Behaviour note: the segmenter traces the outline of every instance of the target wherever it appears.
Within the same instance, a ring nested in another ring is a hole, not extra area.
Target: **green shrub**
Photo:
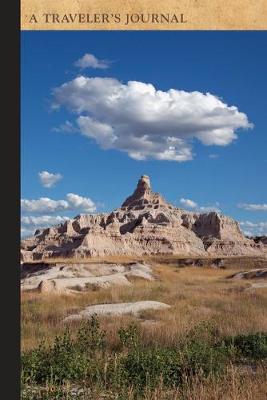
[[[213,345],[217,344],[219,342],[220,338],[218,330],[215,325],[215,323],[211,320],[204,320],[206,321],[201,321],[195,326],[191,329],[190,329],[185,338],[185,341],[190,343],[195,342],[204,342]]]
[[[178,386],[181,381],[181,374],[182,374],[180,357],[177,351],[166,349],[158,349],[136,349],[129,352],[122,360],[122,368],[124,379],[128,385],[133,385],[136,389],[153,388],[162,382],[167,386]]]
[[[140,340],[140,334],[136,325],[131,324],[128,328],[120,329],[119,334],[121,340],[124,346],[128,347],[128,353],[121,359],[123,378],[132,386],[142,388],[154,388],[161,382],[167,386],[179,386],[184,376],[190,376],[200,373],[207,377],[210,374],[218,374],[223,371],[229,354],[228,349],[224,346],[218,346],[216,332],[211,324],[202,323],[198,326],[189,334],[184,343],[175,348],[170,349],[161,347],[147,348],[143,347]]]
[[[82,352],[90,352],[90,351],[94,352],[105,348],[105,335],[106,335],[104,331],[100,329],[99,321],[94,314],[89,321],[82,322],[76,338],[76,347]]]
[[[55,382],[62,382],[66,380],[79,380],[91,375],[95,378],[99,375],[99,370],[102,366],[97,357],[96,352],[104,347],[104,339],[105,333],[100,330],[98,320],[93,316],[90,321],[83,323],[77,334],[76,338],[72,339],[68,329],[65,330],[64,334],[56,337],[52,346],[46,347],[43,343],[36,349],[22,354],[22,376],[23,382],[33,381],[31,382],[41,383],[49,380]]]
[[[21,365],[22,369],[21,374],[23,383],[32,382],[38,382],[45,381],[49,375],[50,372],[49,363],[47,356],[47,350],[45,347],[44,343],[41,343],[37,349],[34,349],[28,352],[22,353],[21,360]]]
[[[127,348],[136,348],[141,345],[140,344],[140,331],[138,327],[135,323],[131,323],[128,327],[119,329],[118,332],[119,337],[122,344],[124,346]]]
[[[254,334],[244,335],[238,335],[230,338],[226,338],[225,341],[226,346],[231,346],[235,348],[237,353],[237,356],[242,357],[248,358],[254,360],[259,360],[267,358],[267,334],[263,332],[252,333]]]
[[[77,352],[69,333],[67,331],[61,336],[57,336],[52,346],[46,349],[43,345],[38,349],[25,354],[22,358],[22,370],[25,381],[31,381],[39,383],[50,380],[54,382],[62,382],[65,380],[69,380],[82,378],[86,373],[88,359],[86,354]]]
[[[209,376],[217,376],[223,372],[227,362],[241,361],[245,358],[256,360],[267,358],[267,334],[261,333],[235,336],[221,340],[211,323],[201,323],[188,334],[184,341],[171,348],[155,346],[147,348],[142,344],[139,327],[134,323],[125,328],[121,328],[118,332],[122,347],[122,351],[117,353],[108,351],[105,341],[105,332],[101,330],[98,319],[93,316],[89,321],[83,322],[74,338],[67,328],[62,335],[56,337],[52,345],[46,346],[42,342],[38,348],[22,354],[22,371],[21,378],[24,389],[22,398],[29,399],[48,398],[50,397],[31,397],[31,389],[39,385],[49,385],[59,389],[55,391],[55,399],[66,398],[60,389],[67,382],[86,384],[92,390],[98,388],[102,391],[111,391],[115,393],[128,393],[129,388],[133,388],[133,392],[139,399],[148,390],[152,390],[159,386],[169,388],[177,387],[183,383],[185,379],[190,379],[195,375],[205,378]]]
[[[196,374],[201,373],[205,376],[212,374],[217,375],[223,371],[225,366],[228,359],[228,349],[223,346],[213,346],[208,343],[199,341],[201,342],[192,341],[189,345],[188,343],[185,348],[181,350],[182,362],[183,366],[182,366],[184,374],[192,376]]]

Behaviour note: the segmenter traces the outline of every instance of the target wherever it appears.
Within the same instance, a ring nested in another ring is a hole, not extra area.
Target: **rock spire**
[[[146,208],[157,208],[163,206],[172,208],[172,206],[166,202],[164,198],[158,193],[154,193],[151,188],[150,179],[148,175],[142,175],[137,184],[137,186],[133,194],[126,199],[122,205],[122,208],[133,209],[140,210]]]

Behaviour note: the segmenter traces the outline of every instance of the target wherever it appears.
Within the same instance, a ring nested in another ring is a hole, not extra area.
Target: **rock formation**
[[[255,243],[261,243],[267,245],[267,236],[253,236],[255,237],[250,237],[250,239],[253,239]]]
[[[59,263],[51,264],[48,267],[39,263],[35,264],[23,264],[21,274],[21,291],[32,291],[42,293],[68,293],[87,290],[97,290],[101,288],[107,288],[111,286],[130,286],[133,279],[140,279],[150,281],[154,280],[152,270],[148,264],[135,262],[137,263],[120,264],[104,263],[89,263],[85,264],[79,263],[72,264],[72,263],[63,264]],[[33,266],[35,268],[29,268]]]
[[[37,230],[33,237],[23,240],[21,244],[22,262],[29,262],[51,258],[63,257],[84,258],[89,257],[120,256],[165,255],[170,254],[182,256],[198,256],[213,255],[220,256],[243,255],[259,255],[267,252],[267,246],[262,241],[256,242],[245,237],[242,233],[237,222],[216,212],[200,213],[185,211],[170,204],[158,193],[153,193],[148,176],[142,176],[139,181],[133,194],[125,200],[121,207],[109,213],[92,215],[80,215],[59,225],[47,229]]]
[[[130,314],[138,316],[142,311],[149,310],[164,310],[170,308],[170,305],[161,302],[155,301],[137,301],[139,302],[123,303],[100,304],[88,306],[77,314],[70,315],[62,320],[65,322],[77,321],[83,319],[90,319],[93,315],[104,316],[102,315],[109,316],[114,315],[119,316],[125,314]]]
[[[267,268],[263,268],[259,269],[253,269],[248,271],[244,271],[238,272],[228,277],[230,279],[238,279],[236,280],[243,279],[267,279]]]

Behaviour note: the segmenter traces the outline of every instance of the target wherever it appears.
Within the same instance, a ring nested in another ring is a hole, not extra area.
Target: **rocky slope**
[[[202,213],[189,212],[171,205],[158,193],[153,193],[148,176],[142,176],[139,181],[133,194],[125,200],[121,207],[108,214],[86,215],[80,215],[62,224],[49,228],[36,231],[34,237],[23,240],[21,244],[21,254],[22,262],[31,262],[35,260],[44,260],[48,258],[65,257],[71,257],[75,258],[130,255],[138,256],[145,255],[168,254],[197,256],[210,255],[222,256],[241,255],[258,255],[266,252],[267,246],[262,242],[258,242],[245,238],[241,231],[237,222],[216,212]]]
[[[150,281],[154,280],[152,270],[148,264],[135,262],[137,263],[124,264],[90,263],[84,264],[79,263],[77,264],[29,264],[23,265],[21,273],[21,291],[37,291],[41,293],[54,293],[58,292],[65,293],[80,292],[86,290],[97,290],[101,288],[107,288],[111,286],[131,286],[131,280],[140,279]]]

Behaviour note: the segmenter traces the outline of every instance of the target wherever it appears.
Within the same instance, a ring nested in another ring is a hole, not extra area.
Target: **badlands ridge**
[[[267,245],[261,241],[257,242],[244,236],[241,231],[237,222],[230,218],[215,212],[201,213],[191,212],[175,207],[167,202],[159,193],[154,193],[151,188],[149,176],[142,176],[139,180],[134,193],[125,200],[121,207],[109,213],[89,215],[80,215],[59,225],[36,231],[33,237],[21,241],[21,261],[25,263],[52,258],[71,258],[78,259],[90,257],[164,255],[193,256],[254,256],[267,254]]]

